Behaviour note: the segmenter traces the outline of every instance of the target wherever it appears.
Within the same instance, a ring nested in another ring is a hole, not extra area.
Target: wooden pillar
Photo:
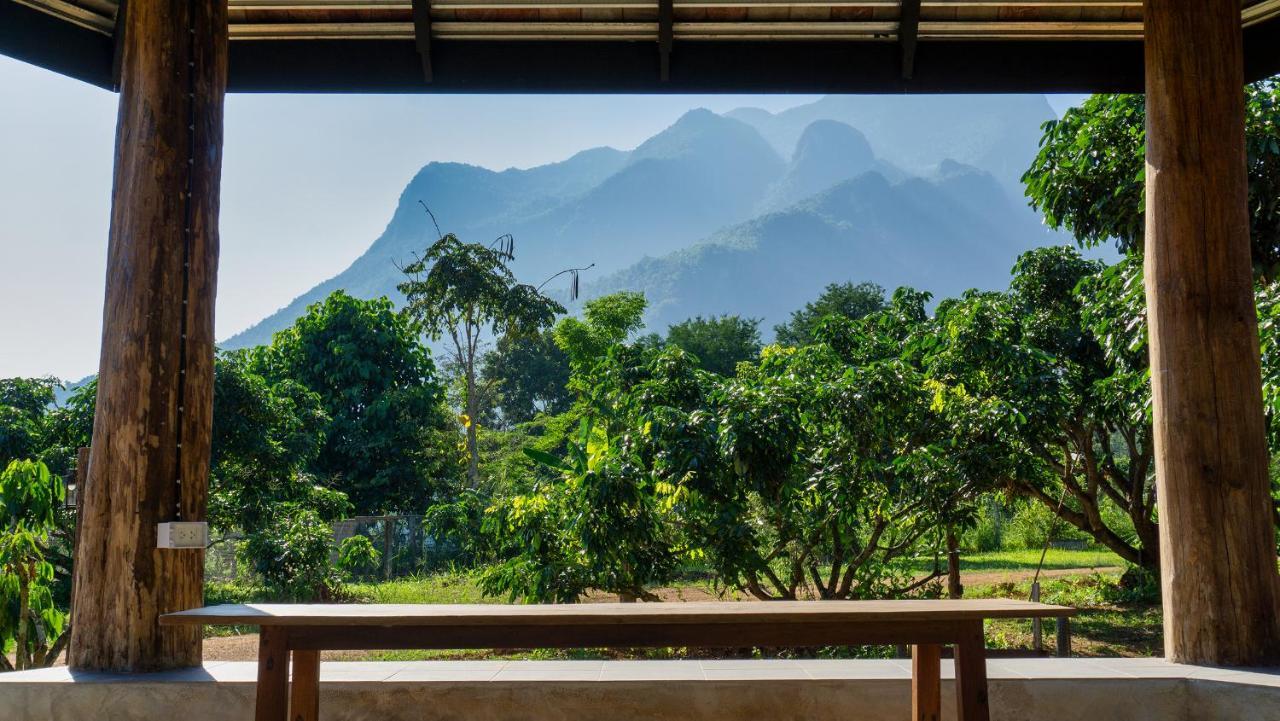
[[[204,520],[210,448],[213,364],[213,317],[218,247],[217,227],[227,48],[226,0],[149,0],[129,3],[118,36],[121,77],[103,331],[96,413],[75,572],[70,666],[80,669],[147,670],[200,665],[200,629],[157,625],[158,614],[202,604],[203,550],[157,550],[156,523],[177,520]]]
[[[1149,317],[1166,657],[1178,662],[1250,665],[1280,660],[1280,595],[1268,485],[1257,332],[1250,259],[1244,138],[1242,37],[1239,0],[1144,0],[1147,114],[1146,287]]]

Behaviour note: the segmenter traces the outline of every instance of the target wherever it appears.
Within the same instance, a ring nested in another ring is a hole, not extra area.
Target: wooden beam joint
[[[920,16],[921,0],[901,0],[898,37],[901,50],[901,76],[903,80],[912,80],[914,73],[915,55],[918,39]]]
[[[434,82],[430,39],[431,31],[430,0],[413,0],[412,7],[416,47],[421,59],[424,80],[428,83]]]
[[[659,0],[659,33],[658,40],[660,60],[660,78],[663,83],[670,80],[670,57],[674,36],[674,0]]]

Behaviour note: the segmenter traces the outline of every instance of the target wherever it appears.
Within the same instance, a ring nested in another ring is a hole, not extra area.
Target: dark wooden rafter
[[[914,75],[915,58],[919,31],[921,0],[902,0],[900,9],[898,38],[901,51],[901,78],[905,81],[911,80]]]
[[[281,0],[281,7],[262,9],[267,3],[234,3],[228,91],[239,92],[503,93],[785,92],[790,93],[1003,92],[1141,92],[1143,88],[1141,26],[1131,8],[1115,21],[1060,20],[1068,3],[1034,3],[1036,15],[1019,14],[1008,22],[991,19],[984,0],[963,0],[974,16],[963,19],[937,19],[925,5],[917,27],[918,42],[927,46],[927,64],[913,62],[910,80],[903,79],[903,43],[841,39],[789,40],[786,35],[710,40],[696,34],[699,23],[715,27],[700,32],[729,32],[741,22],[702,22],[683,17],[690,9],[676,6],[672,38],[681,40],[679,71],[665,81],[654,69],[653,43],[658,6],[605,23],[581,23],[603,32],[611,24],[633,28],[636,37],[617,37],[514,40],[502,35],[458,39],[466,27],[484,26],[504,34],[507,27],[535,28],[545,23],[526,21],[538,8],[493,11],[473,10],[468,22],[460,21],[460,9],[479,0],[435,0],[430,33],[415,33],[411,2],[364,11],[283,9],[299,0]],[[80,25],[16,0],[0,0],[0,53],[106,88],[112,88],[113,44],[109,17],[97,26]],[[1280,72],[1280,15],[1245,12],[1244,63],[1246,80],[1254,81]],[[1001,39],[961,33],[969,23],[982,32],[997,33],[1005,25],[1023,28],[1042,16],[1058,21],[1049,25],[1083,29],[1081,36],[1040,37],[1033,33]],[[873,38],[897,35],[898,18],[877,18],[859,24],[885,26]],[[429,39],[433,81],[424,84],[422,38]],[[1136,27],[1136,32],[1119,28],[1110,37],[1089,28],[1109,23]],[[545,24],[563,29],[579,24],[554,20],[567,11],[558,8]],[[504,12],[519,20],[503,23]],[[823,27],[806,21],[796,27]]]
[[[660,60],[660,79],[663,83],[670,81],[670,58],[674,37],[674,0],[658,0],[658,41]]]
[[[112,37],[113,45],[111,74],[112,84],[112,90],[119,92],[121,81],[121,68],[123,49],[122,39],[126,16],[128,0],[120,0],[116,10],[115,25],[115,30]]]
[[[432,62],[430,0],[413,0],[412,4],[415,44],[418,53],[420,57],[423,77],[426,83],[432,83],[434,79],[434,71]]]

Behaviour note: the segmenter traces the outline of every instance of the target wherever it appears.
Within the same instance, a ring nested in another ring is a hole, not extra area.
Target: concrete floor
[[[728,660],[724,661],[474,661],[325,663],[322,668],[322,717],[325,721],[422,719],[436,721],[751,721],[839,719],[846,721],[903,720],[909,718],[909,661],[777,660]],[[988,668],[994,721],[1280,721],[1280,669],[1238,670],[1168,664],[1158,659],[991,659]],[[57,668],[0,675],[0,721],[62,721],[66,719],[165,719],[225,721],[251,719],[255,664],[244,662],[210,662],[202,668],[154,674],[83,674]],[[954,718],[951,662],[943,661],[944,720]]]

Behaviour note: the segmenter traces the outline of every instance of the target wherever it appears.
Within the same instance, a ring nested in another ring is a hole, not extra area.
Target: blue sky
[[[282,306],[315,283],[342,270],[382,231],[406,182],[427,161],[462,161],[494,169],[532,166],[560,160],[579,150],[604,145],[628,149],[664,128],[689,109],[703,107],[720,112],[747,105],[778,111],[815,100],[817,96],[452,96],[234,95],[227,97],[221,228],[221,260],[216,318],[218,338],[227,337]],[[0,269],[0,377],[48,375],[74,380],[96,371],[100,334],[116,102],[112,93],[0,56]],[[1083,96],[1050,96],[1059,113]]]

